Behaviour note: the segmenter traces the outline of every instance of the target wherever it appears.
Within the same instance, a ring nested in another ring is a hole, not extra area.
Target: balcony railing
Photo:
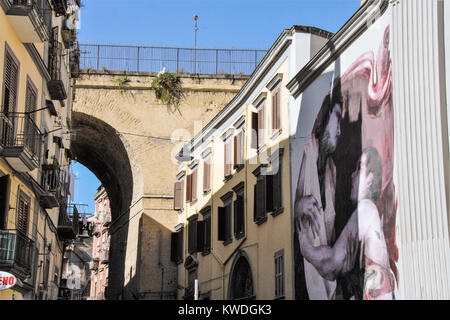
[[[3,270],[13,270],[20,274],[29,275],[31,271],[33,248],[33,241],[30,239],[19,230],[0,230],[0,268]]]
[[[58,206],[62,203],[61,188],[61,179],[60,172],[59,168],[55,165],[51,164],[52,165],[42,165],[41,182],[41,186],[45,193],[41,196],[40,201],[41,205],[45,208],[53,208]]]
[[[40,154],[41,153],[42,137],[41,133],[34,121],[28,114],[20,113],[1,113],[0,114],[0,144],[3,148],[2,155],[7,158],[16,158],[21,161],[13,161],[12,164],[15,169],[22,172],[32,170],[38,166]]]
[[[13,24],[19,36],[23,42],[40,42],[47,41],[51,35],[52,21],[52,9],[48,1],[49,0],[1,0],[6,11],[7,14],[13,16],[25,17],[26,19],[13,20]],[[34,27],[30,33],[25,26],[27,23]]]
[[[67,10],[67,0],[51,0],[55,11],[57,17],[58,16],[65,15]]]
[[[62,44],[56,40],[58,35],[54,35],[52,39],[56,39],[51,41],[51,45],[49,51],[49,57],[48,70],[50,74],[51,79],[47,84],[50,95],[53,100],[65,100],[67,97],[67,95],[61,71],[62,59]]]
[[[75,239],[79,232],[79,215],[78,211],[74,205],[73,207],[72,214],[68,214],[67,206],[64,205],[60,207],[60,211],[58,225],[58,234],[61,239]]]

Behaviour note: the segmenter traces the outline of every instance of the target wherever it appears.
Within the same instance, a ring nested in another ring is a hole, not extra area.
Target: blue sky
[[[197,48],[235,48],[268,49],[283,30],[294,25],[304,25],[313,26],[335,33],[359,8],[359,0],[249,0],[199,0],[195,1],[167,0],[82,0],[83,4],[80,15],[80,28],[78,32],[79,43],[86,43],[135,44],[153,46],[194,47],[194,15],[198,15]],[[75,203],[87,203],[90,207],[80,207],[81,211],[94,212],[94,204],[93,197],[100,183],[90,171],[79,163],[74,163],[74,171],[77,177],[75,185]]]

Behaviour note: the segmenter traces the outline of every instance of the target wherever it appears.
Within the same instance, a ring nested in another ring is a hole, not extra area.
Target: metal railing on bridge
[[[91,69],[100,70],[104,69],[112,71],[147,72],[159,72],[165,68],[165,71],[173,73],[208,74],[239,74],[250,75],[267,52],[267,50],[237,49],[218,49],[159,47],[116,45],[92,44],[80,44],[80,69]]]

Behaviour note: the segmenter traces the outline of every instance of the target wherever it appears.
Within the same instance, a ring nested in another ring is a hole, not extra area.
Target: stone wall
[[[211,75],[181,76],[185,97],[179,107],[179,111],[172,112],[155,97],[150,85],[156,74],[144,73],[127,73],[88,70],[83,72],[75,83],[72,123],[72,146],[73,156],[92,171],[106,187],[111,203],[112,220],[111,229],[110,271],[107,298],[114,299],[168,299],[176,297],[176,267],[170,260],[170,234],[177,223],[177,214],[172,210],[173,186],[177,166],[172,160],[174,152],[179,151],[183,143],[192,139],[195,129],[201,129],[232,99],[248,78],[244,76]],[[175,131],[181,140],[173,143],[170,138]],[[128,81],[120,87],[119,83],[125,76]]]

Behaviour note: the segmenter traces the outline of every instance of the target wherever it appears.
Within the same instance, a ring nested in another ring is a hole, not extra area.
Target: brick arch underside
[[[76,161],[81,163],[94,173],[104,186],[110,200],[112,220],[116,219],[123,213],[127,212],[133,200],[133,175],[127,151],[122,142],[115,129],[103,121],[89,115],[77,112],[72,112],[72,128],[76,133],[71,142],[71,151]]]

